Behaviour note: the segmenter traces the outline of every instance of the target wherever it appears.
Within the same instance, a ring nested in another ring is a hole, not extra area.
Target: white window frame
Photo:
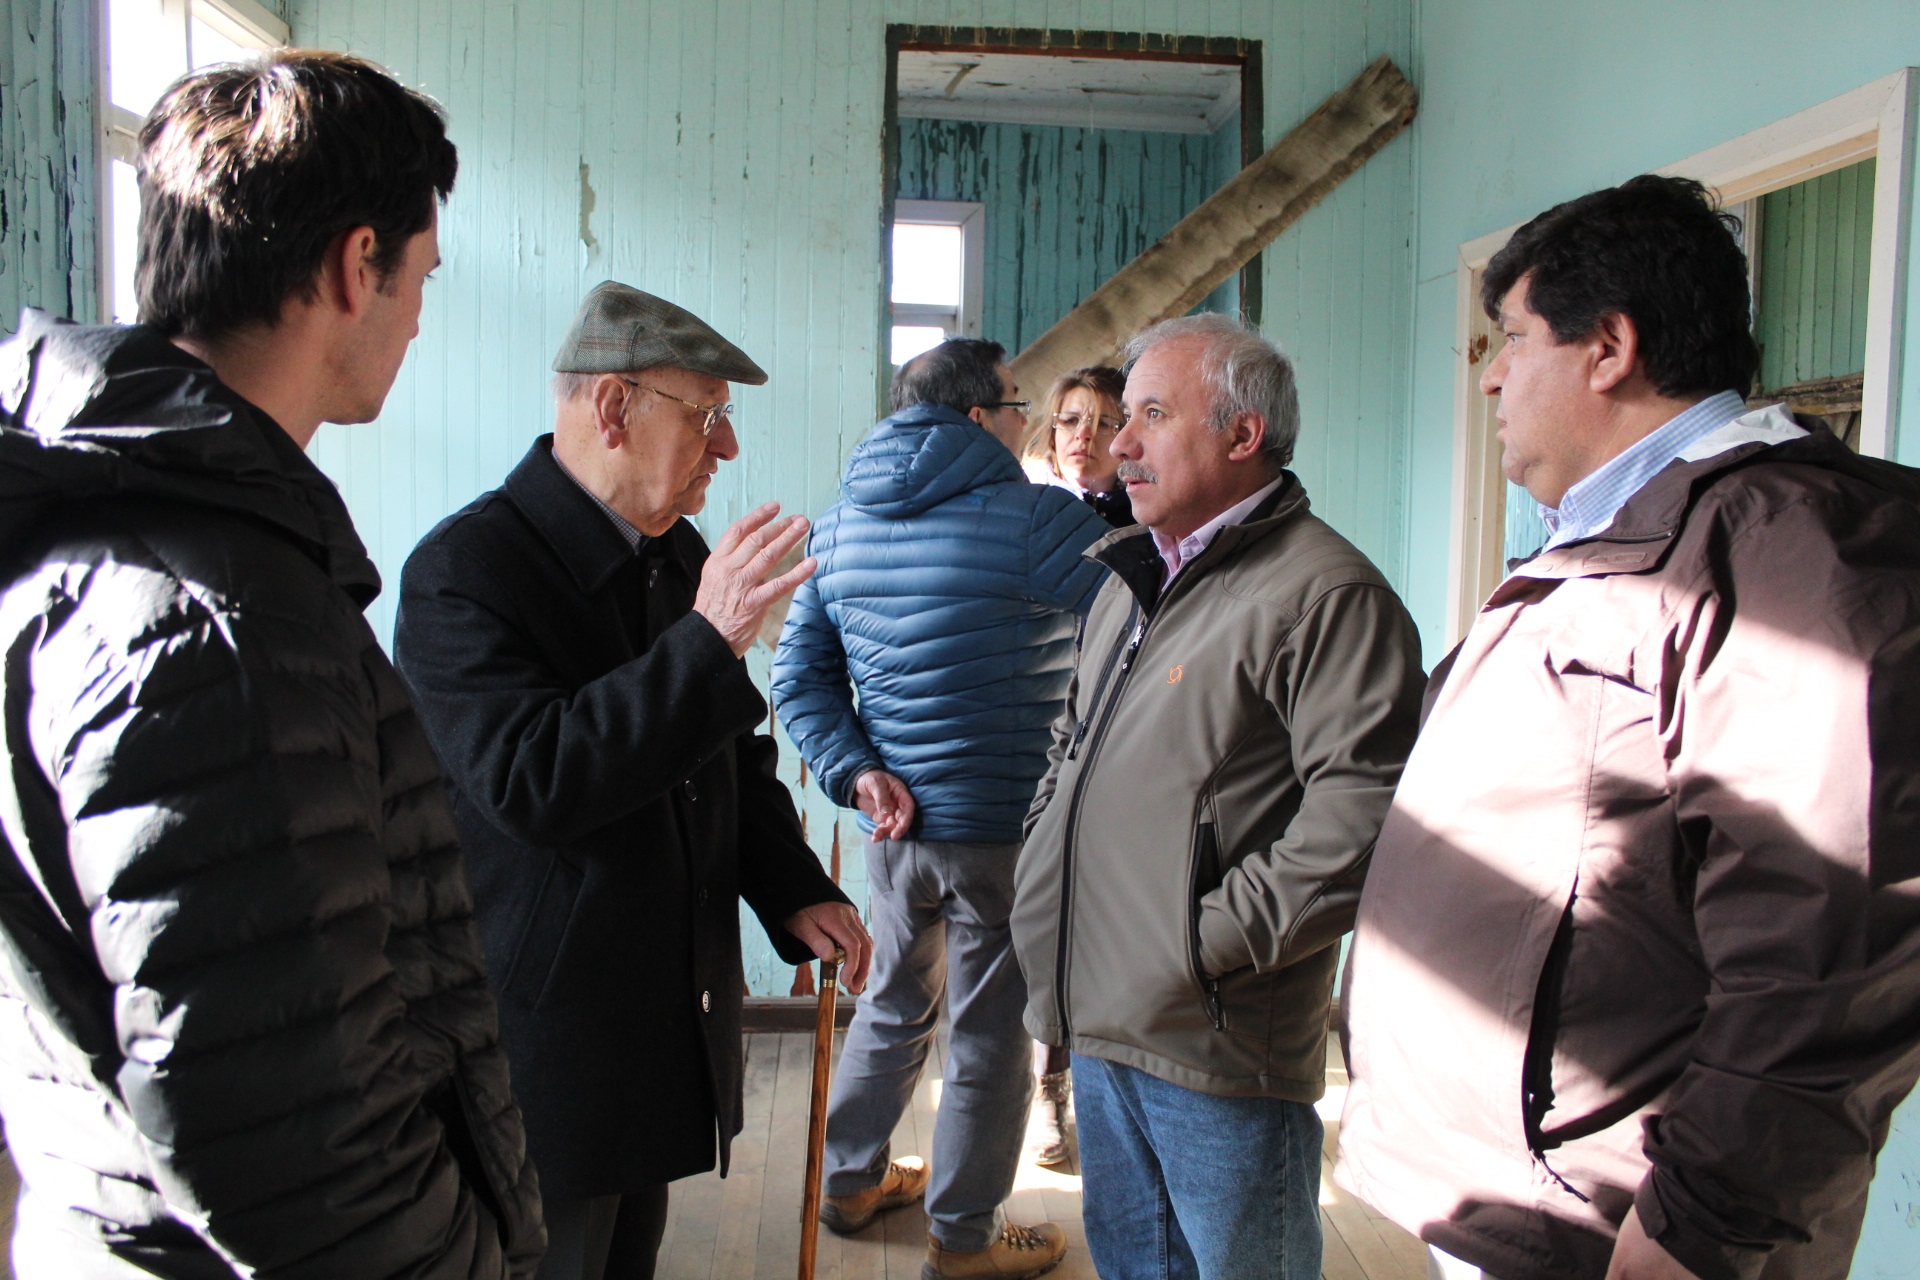
[[[1695,178],[1714,191],[1724,207],[1736,210],[1766,194],[1875,157],[1877,162],[1870,260],[1860,453],[1891,458],[1896,445],[1895,413],[1903,376],[1920,377],[1920,370],[1901,370],[1908,277],[1908,233],[1920,111],[1920,68],[1908,68],[1660,169],[1662,174]],[[1480,366],[1499,338],[1479,306],[1480,282],[1488,262],[1518,228],[1519,223],[1459,245],[1456,276],[1456,373],[1447,627],[1449,649],[1465,635],[1484,600],[1505,576],[1504,542],[1505,487],[1493,400],[1478,393]]]
[[[976,202],[901,199],[895,202],[893,224],[957,226],[962,236],[961,292],[958,307],[890,302],[890,326],[916,325],[941,327],[950,337],[980,337],[982,332],[982,310],[984,259],[984,204]]]
[[[147,118],[116,104],[112,99],[111,32],[111,0],[96,0],[93,10],[95,45],[95,92],[99,145],[95,168],[97,269],[96,294],[102,322],[114,319],[114,282],[116,277],[113,240],[112,161],[134,164],[138,145],[138,135]],[[181,67],[190,66],[191,21],[196,18],[235,43],[262,50],[285,47],[292,41],[289,25],[256,0],[159,0],[163,19],[178,36]]]

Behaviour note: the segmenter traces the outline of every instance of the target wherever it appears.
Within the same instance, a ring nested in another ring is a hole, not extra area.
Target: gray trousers
[[[909,1104],[933,1040],[943,990],[949,1018],[949,1051],[929,1162],[931,1177],[925,1201],[933,1235],[947,1249],[972,1252],[988,1247],[1001,1228],[1000,1207],[1013,1189],[1033,1087],[1029,1043],[1021,1022],[1027,989],[1013,954],[1009,924],[1018,845],[868,840],[866,847],[874,953],[871,977],[852,1018],[833,1087],[826,1141],[826,1194],[848,1195],[878,1184],[889,1164],[891,1134]]]

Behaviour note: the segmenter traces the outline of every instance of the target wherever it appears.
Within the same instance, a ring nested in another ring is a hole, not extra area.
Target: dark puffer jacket
[[[777,714],[829,797],[849,807],[858,775],[879,767],[904,780],[916,801],[915,837],[981,843],[1016,843],[1046,761],[1050,727],[1065,697],[1073,665],[1075,627],[1108,575],[1081,553],[1110,530],[1098,514],[1060,487],[1029,484],[1010,450],[971,420],[942,405],[918,405],[882,421],[853,451],[842,486],[843,499],[819,518],[808,544],[820,567],[795,593],[773,667],[772,690]]]
[[[507,1074],[452,822],[432,753],[400,682],[360,614],[379,584],[338,494],[287,435],[153,330],[72,326],[30,311],[0,353],[0,724],[10,769],[0,787],[0,1108],[25,1187],[13,1255],[23,1277],[499,1277],[530,1274],[544,1243],[537,1192]]]

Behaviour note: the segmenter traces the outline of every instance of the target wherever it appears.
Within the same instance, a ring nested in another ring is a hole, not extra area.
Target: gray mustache
[[[1117,469],[1117,478],[1122,481],[1136,481],[1150,483],[1158,482],[1157,473],[1143,463],[1122,460]]]

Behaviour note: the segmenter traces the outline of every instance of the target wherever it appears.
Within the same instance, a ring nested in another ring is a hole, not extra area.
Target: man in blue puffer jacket
[[[1000,344],[955,338],[912,360],[894,377],[891,415],[854,449],[838,502],[816,522],[809,549],[820,568],[795,594],[773,669],[774,708],[827,795],[860,811],[871,882],[872,976],[849,1029],[829,1114],[823,1223],[840,1232],[859,1230],[880,1211],[925,1196],[931,1221],[927,1275],[1031,1276],[1052,1267],[1066,1247],[1057,1225],[1007,1225],[1000,1210],[1013,1185],[1031,1089],[1021,1011],[1025,985],[1011,950],[1008,922],[1023,818],[1045,767],[1050,725],[1061,708],[1071,673],[1077,618],[1089,609],[1106,570],[1081,554],[1109,528],[1065,490],[1028,483],[1014,455],[1025,410]],[[930,1172],[915,1161],[890,1162],[889,1138],[912,1094],[932,1039],[942,988],[948,991],[950,1046]]]

